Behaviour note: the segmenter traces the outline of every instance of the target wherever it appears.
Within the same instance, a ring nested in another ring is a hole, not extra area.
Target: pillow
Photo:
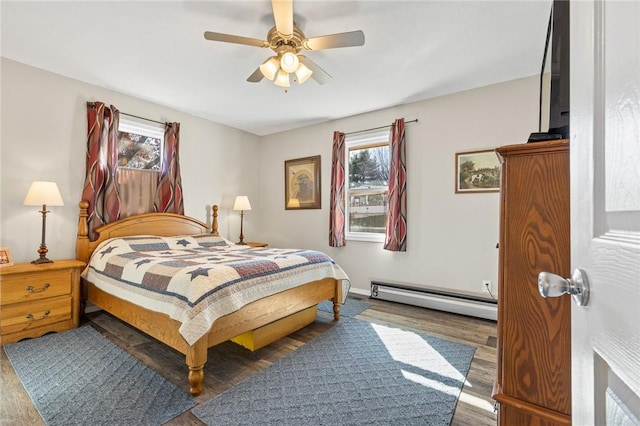
[[[232,244],[231,242],[224,238],[220,236],[216,236],[208,234],[201,235],[197,235],[191,236],[199,246],[207,248],[212,247],[227,246]]]
[[[151,236],[147,235],[126,237],[122,238],[133,251],[149,251],[168,250],[193,249],[198,248],[225,247],[231,244],[229,241],[222,237],[209,234],[200,234],[196,235],[166,236]]]

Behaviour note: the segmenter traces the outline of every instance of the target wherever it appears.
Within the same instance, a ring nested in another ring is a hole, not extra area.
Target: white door
[[[591,297],[586,307],[572,306],[572,416],[574,425],[613,425],[640,424],[640,2],[636,0],[614,1],[581,1],[571,1],[571,234],[572,268],[584,269],[591,285]]]

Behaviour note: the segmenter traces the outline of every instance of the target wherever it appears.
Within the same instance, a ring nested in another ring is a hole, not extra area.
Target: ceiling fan
[[[207,40],[240,44],[264,48],[270,48],[277,54],[264,61],[246,80],[250,82],[259,82],[265,77],[279,86],[286,88],[290,87],[290,74],[294,74],[294,82],[303,83],[310,77],[320,84],[324,84],[330,81],[332,77],[309,58],[298,53],[303,50],[317,50],[364,45],[364,33],[360,30],[307,38],[293,20],[293,7],[292,0],[272,0],[272,6],[275,24],[268,32],[266,41],[258,39],[214,32],[206,31],[203,36]]]

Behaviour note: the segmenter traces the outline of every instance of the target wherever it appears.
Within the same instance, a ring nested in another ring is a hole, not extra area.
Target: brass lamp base
[[[46,255],[48,251],[48,250],[45,244],[41,244],[38,250],[38,252],[40,256],[39,258],[34,260],[30,263],[35,264],[53,263],[53,261],[47,258]]]
[[[42,217],[42,226],[41,243],[39,247],[38,252],[40,257],[37,259],[32,261],[31,264],[36,264],[53,263],[53,261],[47,258],[46,255],[48,251],[45,240],[46,230],[46,215],[48,212],[44,204],[41,211]]]

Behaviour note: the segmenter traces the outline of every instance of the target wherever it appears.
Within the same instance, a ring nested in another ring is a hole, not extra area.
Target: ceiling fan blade
[[[317,82],[322,85],[327,83],[331,81],[332,77],[312,60],[305,56],[300,55],[301,59],[300,60],[304,65],[312,71],[311,77]]]
[[[269,43],[267,41],[251,38],[233,35],[207,31],[204,34],[204,38],[207,40],[247,45],[258,47],[269,47]]]
[[[316,50],[336,48],[358,46],[364,45],[365,39],[364,33],[361,30],[355,31],[347,32],[309,38],[303,41],[303,47],[307,50]]]
[[[283,35],[288,36],[293,35],[293,9],[292,0],[272,0],[272,7],[273,11],[276,30]]]
[[[247,78],[248,83],[249,82],[251,82],[255,83],[260,82],[263,78],[264,77],[259,67]]]

